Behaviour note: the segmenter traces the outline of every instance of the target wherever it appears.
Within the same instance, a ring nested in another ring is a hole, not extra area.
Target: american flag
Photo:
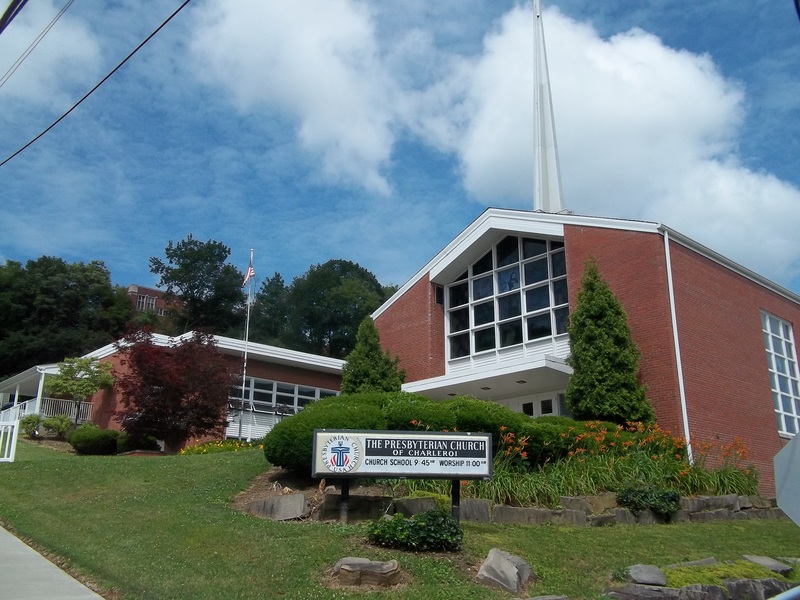
[[[242,286],[243,287],[246,285],[249,280],[255,276],[255,271],[251,262],[248,267],[243,281]]]

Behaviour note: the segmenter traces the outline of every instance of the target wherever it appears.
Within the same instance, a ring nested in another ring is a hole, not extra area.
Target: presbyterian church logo
[[[338,473],[346,473],[354,469],[358,464],[361,453],[360,446],[357,440],[346,435],[334,435],[323,445],[321,453],[322,459],[325,465],[331,472]]]

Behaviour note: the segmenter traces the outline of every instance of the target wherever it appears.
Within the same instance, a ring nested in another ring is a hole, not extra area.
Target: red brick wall
[[[743,438],[749,450],[749,460],[758,468],[763,494],[774,495],[773,457],[786,442],[777,434],[760,322],[760,310],[765,310],[793,323],[800,323],[800,307],[749,280],[673,241],[670,247],[677,318],[690,432],[695,452],[709,442],[714,445],[709,453],[711,463],[717,460],[722,450],[738,437]],[[578,292],[584,262],[590,254],[596,257],[602,275],[625,307],[633,338],[642,352],[640,378],[648,387],[648,395],[656,411],[660,425],[678,435],[684,435],[670,315],[663,236],[655,234],[565,226],[565,242],[572,309]]]
[[[248,362],[248,376],[338,391],[341,385],[341,376],[336,374],[321,373],[314,370],[254,361],[251,358]],[[100,391],[92,397],[93,409],[93,422],[104,428],[121,430],[121,423],[117,420],[115,412],[123,408],[121,392],[117,388],[110,390]],[[120,362],[121,358],[120,354],[114,354],[102,360],[114,364],[115,376],[118,377],[127,371],[126,367],[122,366]],[[241,375],[242,359],[238,357],[226,355],[226,359],[230,362],[234,370]]]
[[[389,351],[391,355],[400,357],[400,367],[406,370],[406,383],[443,375],[445,371],[444,320],[443,307],[435,302],[435,287],[426,275],[377,318],[375,323],[380,335],[382,347]]]
[[[647,385],[649,398],[657,413],[660,426],[676,435],[683,435],[683,430],[676,364],[673,342],[663,246],[663,238],[656,234],[595,228],[565,226],[565,244],[571,311],[574,309],[586,260],[592,255],[596,259],[602,276],[625,308],[632,337],[641,352],[640,379]]]
[[[778,436],[760,320],[761,309],[796,324],[800,321],[800,307],[752,282],[676,243],[671,243],[671,253],[675,284],[675,297],[680,335],[689,421],[695,447],[700,448],[703,442],[713,442],[716,452],[728,445],[738,436],[743,438],[750,451],[750,459],[759,471],[763,492],[774,495],[773,457],[787,441]]]

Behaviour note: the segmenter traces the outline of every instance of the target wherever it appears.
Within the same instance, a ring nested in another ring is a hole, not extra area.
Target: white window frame
[[[554,257],[558,256],[566,264],[565,250],[563,241],[528,235],[508,235],[487,249],[493,259],[491,269],[475,274],[474,267],[485,259],[486,252],[466,270],[466,277],[460,277],[445,287],[445,307],[446,353],[449,361],[499,352],[505,349],[535,341],[567,335],[564,324],[569,310],[566,269],[558,275],[553,275]],[[517,260],[502,265],[498,265],[498,247],[509,238],[516,238],[518,246]],[[528,319],[549,315],[551,332],[550,336],[528,337]],[[525,266],[542,260],[546,261],[547,277],[529,283],[525,278]],[[518,320],[522,328],[520,342],[503,345],[502,340],[503,326]],[[527,294],[535,289],[547,289],[547,306],[531,310],[527,310]],[[501,302],[515,293],[519,296],[520,314],[501,319]],[[523,253],[525,240],[544,243],[547,249],[542,253],[526,258]],[[492,302],[493,318],[476,324],[476,307],[485,305]],[[509,291],[500,289],[504,276],[511,269],[516,269],[518,283]],[[492,293],[476,298],[476,282],[491,277]],[[467,285],[468,302],[452,306],[455,288]],[[480,334],[489,335],[494,334],[494,347],[477,350],[477,338]],[[453,331],[456,314],[467,310],[468,325]],[[455,357],[453,350],[460,340],[461,344],[468,339],[468,351]],[[563,290],[563,301],[556,303],[556,289]]]
[[[800,431],[800,375],[792,324],[770,313],[762,311],[761,316],[762,330],[770,379],[770,383],[778,431],[783,436],[792,437]]]

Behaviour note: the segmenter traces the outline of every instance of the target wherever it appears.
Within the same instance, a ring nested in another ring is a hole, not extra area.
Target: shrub
[[[324,399],[309,405],[301,412],[278,423],[264,439],[264,452],[266,460],[272,464],[303,475],[309,474],[311,469],[313,446],[313,430],[318,429],[334,429],[379,430],[386,429],[386,419],[381,408],[388,395],[375,393],[333,397]]]
[[[369,526],[368,538],[371,543],[387,547],[418,551],[456,551],[461,548],[463,541],[463,533],[458,523],[446,512],[439,510],[431,510],[407,518],[399,514],[383,517]]]
[[[135,450],[152,451],[159,451],[161,448],[156,438],[150,435],[136,434],[132,434],[126,431],[122,431],[117,438],[117,453],[121,453],[130,452]]]
[[[680,495],[677,491],[658,489],[652,487],[644,488],[637,488],[630,487],[621,489],[617,493],[617,500],[620,505],[629,509],[633,513],[637,515],[644,510],[649,509],[669,522],[672,516],[679,507]]]
[[[447,404],[434,401],[424,396],[406,393],[392,398],[384,407],[387,423],[387,428],[391,430],[410,430],[451,431],[457,428],[455,417]]]
[[[39,414],[28,414],[20,420],[20,427],[24,435],[34,440],[38,435],[38,429],[41,423],[41,418]]]
[[[498,404],[469,397],[461,396],[442,402],[452,413],[455,421],[455,427],[458,431],[473,432],[483,432],[492,434],[494,448],[498,448],[501,434],[507,430],[519,435],[521,430],[531,422],[530,417]]]
[[[112,455],[116,453],[117,449],[117,439],[119,435],[119,431],[101,429],[95,426],[91,427],[82,426],[68,435],[68,440],[77,453],[83,455]]]
[[[64,440],[69,432],[72,430],[72,421],[69,416],[63,415],[56,415],[51,417],[46,418],[42,423],[43,428],[51,435],[55,437],[59,440]]]

